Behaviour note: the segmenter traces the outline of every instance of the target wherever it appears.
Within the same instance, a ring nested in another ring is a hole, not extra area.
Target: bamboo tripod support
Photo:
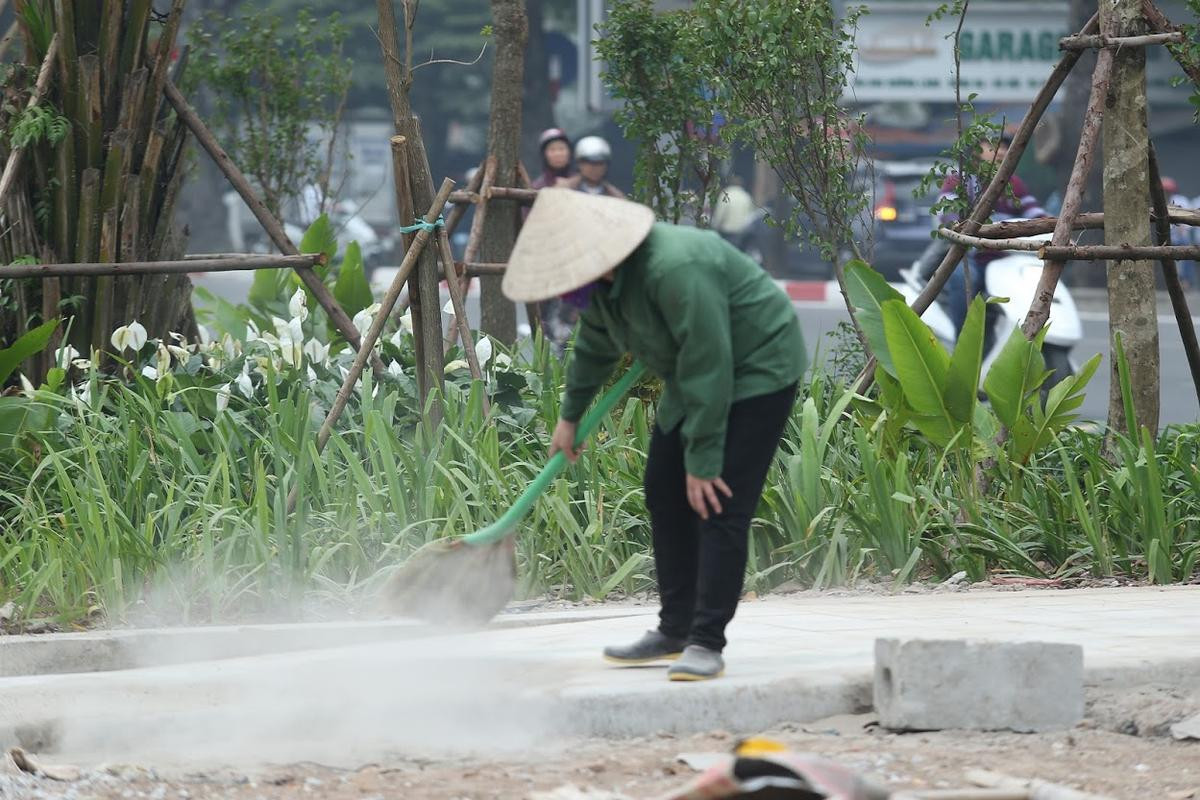
[[[994,250],[1025,250],[1038,252],[1045,262],[1034,298],[1021,329],[1026,337],[1032,339],[1048,321],[1051,302],[1066,262],[1073,259],[1154,259],[1161,263],[1197,394],[1200,400],[1200,349],[1174,259],[1200,257],[1200,246],[1170,246],[1169,228],[1172,223],[1200,226],[1200,213],[1167,207],[1151,145],[1151,198],[1158,242],[1150,247],[1072,245],[1071,232],[1077,229],[1103,227],[1103,214],[1081,214],[1083,191],[1094,160],[1117,47],[1165,45],[1191,79],[1200,87],[1200,68],[1186,62],[1178,48],[1178,32],[1151,0],[1143,0],[1143,14],[1156,33],[1142,37],[1106,37],[1098,35],[1099,15],[1093,15],[1078,35],[1062,39],[1063,55],[1020,124],[1007,153],[967,219],[951,229],[943,228],[937,232],[952,245],[911,308],[922,315],[941,290],[970,247]],[[985,224],[1025,151],[1034,129],[1086,48],[1099,48],[1081,137],[1059,217],[1051,219]],[[872,358],[855,384],[864,392],[873,380],[875,362]],[[1050,245],[1013,238],[1053,231]]]
[[[421,229],[416,233],[400,267],[394,277],[366,334],[363,338],[355,359],[345,378],[319,431],[316,442],[316,452],[320,454],[330,438],[334,426],[341,416],[375,346],[407,281],[431,236],[430,229]],[[454,183],[446,178],[423,220],[432,225],[438,218]],[[292,487],[287,499],[287,508],[290,514],[295,508],[298,497],[298,483]]]

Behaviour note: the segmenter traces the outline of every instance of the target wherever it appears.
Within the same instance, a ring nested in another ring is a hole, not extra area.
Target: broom
[[[382,606],[386,613],[423,619],[436,623],[481,624],[487,622],[507,604],[514,592],[516,581],[514,536],[521,521],[567,463],[566,453],[560,451],[553,456],[508,511],[490,526],[463,536],[435,540],[418,549],[389,579],[382,592]],[[625,374],[596,401],[577,426],[575,446],[579,447],[618,401],[625,395],[645,370],[642,364],[634,362]]]

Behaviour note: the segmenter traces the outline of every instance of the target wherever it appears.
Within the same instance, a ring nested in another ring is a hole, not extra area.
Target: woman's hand
[[[579,448],[575,448],[575,441],[577,424],[560,418],[553,432],[548,455],[552,457],[559,451],[564,452],[569,462],[574,463],[578,458],[580,453],[585,447],[581,444]]]
[[[703,520],[708,520],[710,507],[715,514],[720,514],[722,510],[718,492],[723,493],[727,498],[732,496],[732,492],[722,478],[702,479],[688,474],[686,478],[686,488],[689,505]]]

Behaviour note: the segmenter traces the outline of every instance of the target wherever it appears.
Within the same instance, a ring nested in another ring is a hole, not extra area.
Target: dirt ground
[[[348,771],[310,763],[266,767],[253,771],[159,772],[131,765],[111,765],[83,771],[73,780],[56,780],[24,774],[0,773],[0,798],[84,800],[172,799],[273,800],[302,797],[336,800],[383,800],[387,798],[418,798],[422,800],[636,800],[654,798],[691,780],[698,773],[680,759],[681,754],[728,752],[736,738],[725,731],[686,737],[667,736],[623,741],[590,740],[558,745],[520,758],[419,761],[399,757]],[[873,727],[869,716],[840,717],[802,726],[788,726],[768,733],[795,749],[830,757],[895,789],[964,787],[966,769],[985,769],[1023,778],[1038,778],[1122,799],[1200,800],[1200,741],[1178,741],[1156,734],[1164,709],[1174,717],[1200,700],[1200,694],[1181,698],[1176,690],[1149,690],[1129,696],[1069,733],[1037,734],[946,732],[894,734]],[[1124,726],[1124,734],[1107,728]]]

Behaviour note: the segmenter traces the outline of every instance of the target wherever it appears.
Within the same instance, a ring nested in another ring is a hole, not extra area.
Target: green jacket
[[[727,418],[732,402],[782,389],[800,380],[808,362],[803,336],[792,302],[757,264],[712,232],[657,222],[645,241],[617,268],[612,284],[601,282],[582,314],[567,375],[561,417],[576,422],[626,351],[663,379],[666,388],[658,405],[657,423],[663,431],[672,431],[682,420],[686,472],[700,478],[714,478],[722,473]]]

